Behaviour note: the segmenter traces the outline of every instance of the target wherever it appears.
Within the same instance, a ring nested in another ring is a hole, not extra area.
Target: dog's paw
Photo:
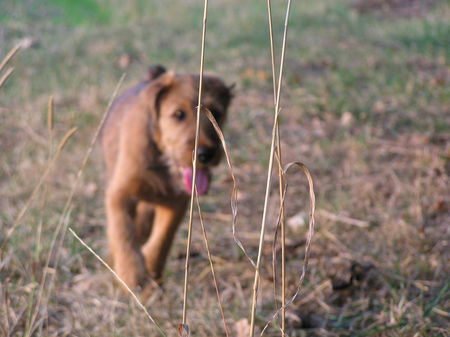
[[[141,290],[139,294],[141,299],[145,302],[151,298],[153,299],[158,298],[160,298],[163,294],[164,290],[162,285],[161,282],[159,282],[151,278],[150,278],[146,284]]]
[[[146,269],[144,262],[143,257],[138,254],[131,254],[117,261],[114,265],[114,269],[119,278],[132,290],[136,290],[143,289],[146,285],[149,279],[149,275]]]

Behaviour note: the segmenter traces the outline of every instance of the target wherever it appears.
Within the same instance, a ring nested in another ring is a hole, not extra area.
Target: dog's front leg
[[[132,210],[135,205],[132,198],[127,194],[126,190],[115,188],[113,186],[107,190],[106,203],[108,223],[107,231],[110,251],[112,255],[114,269],[121,279],[130,287],[144,286],[148,278],[145,266],[144,258],[139,249],[139,245],[131,214]]]
[[[142,248],[142,251],[145,257],[145,263],[150,274],[156,281],[160,281],[166,260],[177,229],[185,213],[188,199],[186,196],[181,196],[175,199],[170,205],[155,205],[155,214],[152,232],[148,240]]]

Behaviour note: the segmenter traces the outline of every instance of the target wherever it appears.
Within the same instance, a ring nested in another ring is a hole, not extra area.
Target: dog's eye
[[[180,121],[184,120],[186,117],[186,113],[182,110],[177,110],[173,115],[173,117]]]

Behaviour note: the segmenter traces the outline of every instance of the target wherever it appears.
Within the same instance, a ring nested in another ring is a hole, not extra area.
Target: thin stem
[[[270,153],[269,165],[268,170],[266,187],[264,205],[263,215],[262,219],[258,253],[253,287],[252,302],[250,322],[250,331],[249,336],[254,337],[255,319],[256,313],[257,295],[260,273],[260,266],[265,233],[267,212],[271,178],[273,166],[274,152],[279,111],[280,96],[281,92],[284,61],[286,45],[288,23],[289,13],[290,15],[291,0],[289,0],[288,3],[286,13],[282,49],[280,61],[280,67],[276,100],[275,112]]]
[[[14,56],[20,49],[22,47],[22,43],[19,43],[9,51],[0,64],[0,72],[5,66]]]
[[[279,186],[280,207],[281,235],[281,292],[282,311],[281,316],[281,323],[282,337],[286,336],[285,335],[285,294],[286,290],[285,283],[285,226],[284,203],[282,202],[283,194],[283,186],[284,184],[282,168],[282,156],[280,136],[279,124],[278,120],[276,121],[277,127],[276,137],[277,147],[277,154],[279,162],[278,168]],[[272,15],[271,0],[267,0],[268,17],[271,58],[272,77],[274,96],[274,106],[277,107],[277,85],[276,80],[275,59]],[[276,268],[273,268],[274,278],[274,290],[276,296]]]
[[[201,103],[203,84],[204,55],[206,30],[207,16],[208,0],[204,0],[203,24],[202,31],[201,52],[199,81],[198,100],[195,138],[195,142],[193,158],[193,170],[191,191],[190,208],[189,214],[188,233],[186,252],[184,286],[183,301],[182,324],[185,325],[186,323],[187,303],[188,284],[190,252],[192,233],[193,214],[194,200],[196,191],[195,187],[196,185],[197,163],[197,152],[199,136],[200,121],[201,107]]]
[[[310,208],[309,219],[309,227],[305,247],[305,253],[302,267],[301,272],[297,286],[297,288],[293,296],[286,302],[285,307],[293,303],[299,294],[305,277],[307,268],[309,261],[309,257],[311,249],[312,243],[312,239],[314,234],[315,228],[315,195],[314,190],[313,179],[311,174],[307,167],[301,162],[290,162],[284,167],[283,172],[283,176],[285,176],[287,172],[291,167],[296,166],[302,169],[308,181],[309,189]],[[282,308],[279,308],[272,316],[270,320],[268,320],[261,333],[261,337],[264,332],[272,321],[277,317]],[[284,203],[287,187],[286,178],[284,178],[283,194],[282,203]],[[280,214],[281,217],[281,211]]]
[[[272,81],[273,83],[273,93],[274,105],[276,105],[277,89],[276,77],[275,62],[275,54],[274,47],[273,30],[272,13],[271,4],[271,0],[267,0],[268,17],[269,33],[270,46],[271,56]]]
[[[14,71],[14,67],[12,67],[8,69],[0,78],[0,87],[2,87],[2,86],[10,76],[13,72]]]
[[[215,288],[218,301],[219,308],[221,315],[225,331],[226,337],[229,337],[229,331],[227,326],[220,293],[218,283],[216,276],[214,265],[212,260],[212,256],[210,251],[208,239],[206,229],[204,225],[198,196],[196,193],[196,202],[199,214],[199,217],[206,249],[211,270],[213,281]]]

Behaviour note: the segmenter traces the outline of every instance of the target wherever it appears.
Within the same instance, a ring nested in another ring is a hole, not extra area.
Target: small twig
[[[318,209],[318,214],[332,221],[344,223],[362,228],[366,228],[370,226],[370,223],[367,221],[360,220],[352,218],[342,215],[338,215],[330,212],[323,209]]]

